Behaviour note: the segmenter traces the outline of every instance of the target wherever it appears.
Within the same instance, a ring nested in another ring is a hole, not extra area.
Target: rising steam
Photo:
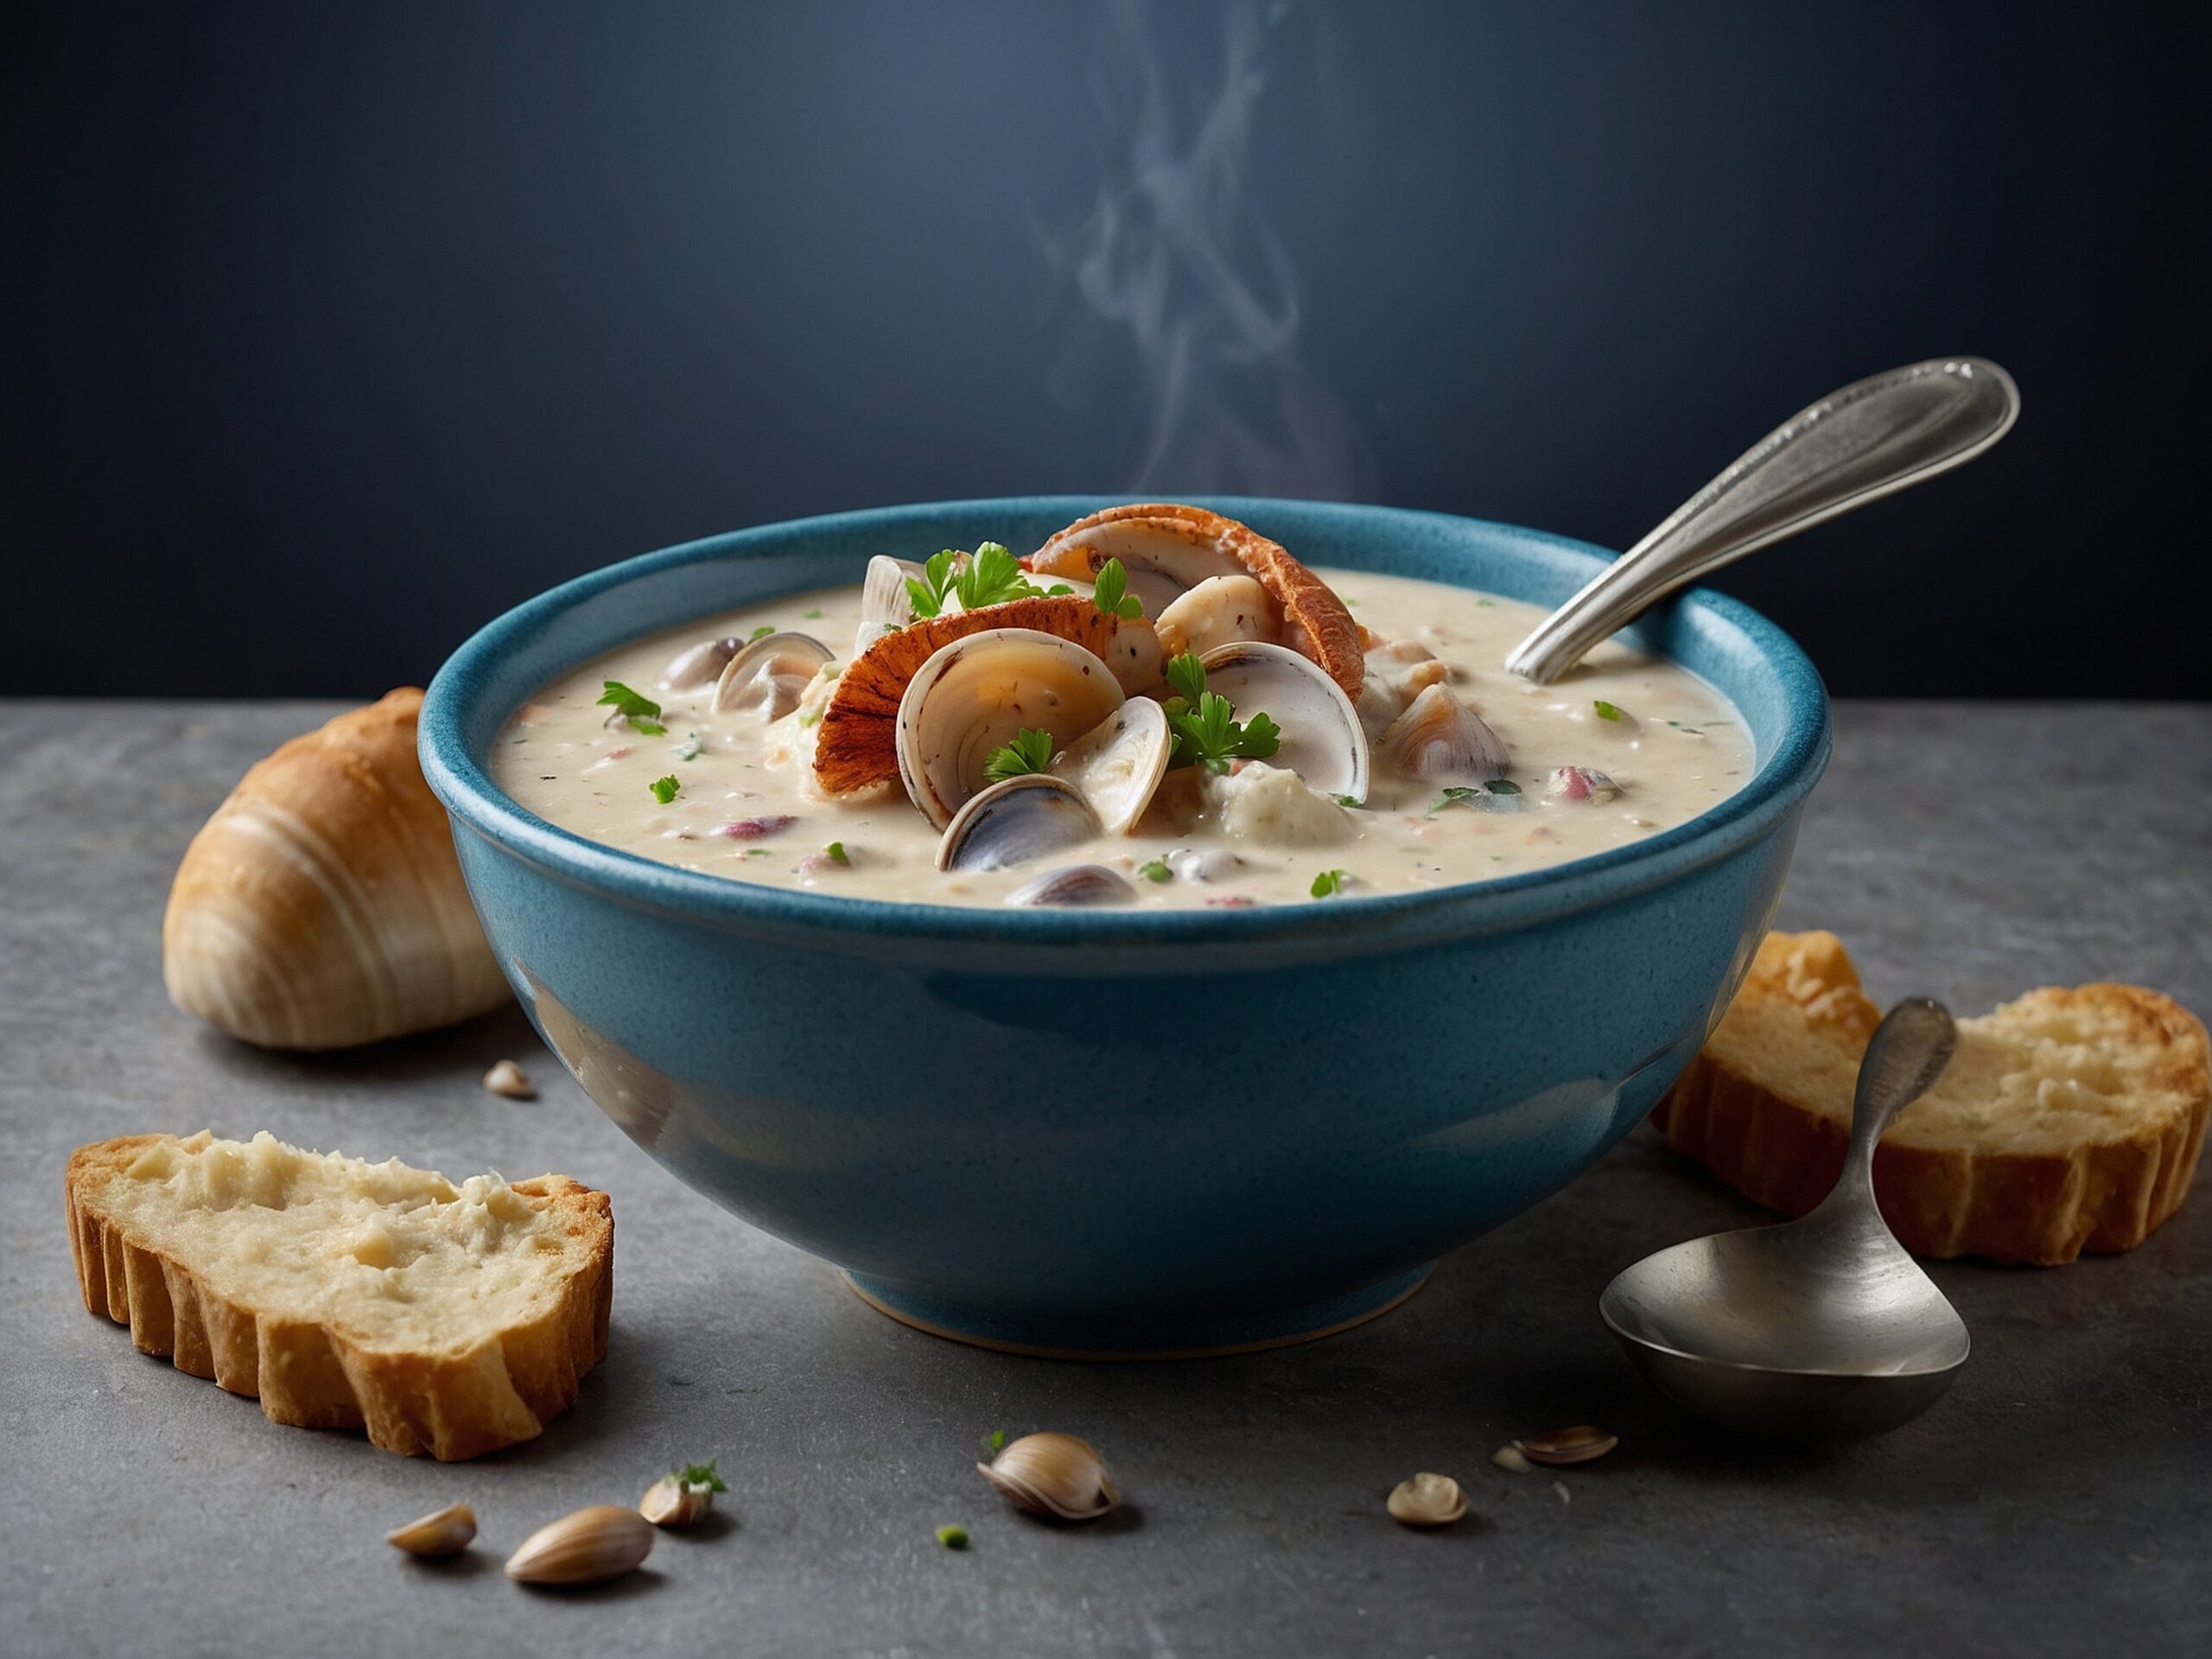
[[[1293,262],[1248,188],[1246,164],[1273,48],[1281,49],[1289,4],[1276,0],[1263,17],[1257,0],[1236,0],[1222,10],[1217,79],[1196,84],[1164,60],[1143,0],[1116,0],[1090,92],[1113,154],[1128,157],[1126,175],[1109,175],[1088,218],[1069,233],[1040,236],[1047,262],[1083,325],[1054,378],[1055,391],[1071,405],[1097,407],[1090,368],[1099,348],[1135,365],[1138,412],[1128,492],[1141,494],[1175,491],[1354,499],[1361,493],[1363,454],[1350,417],[1297,356],[1300,308]]]

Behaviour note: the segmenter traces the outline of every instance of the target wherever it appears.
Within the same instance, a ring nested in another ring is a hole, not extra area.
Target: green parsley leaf
[[[1309,890],[1312,897],[1320,899],[1341,893],[1348,878],[1344,869],[1332,869],[1322,872],[1315,877]]]
[[[934,1535],[941,1546],[949,1550],[960,1551],[969,1548],[969,1536],[964,1527],[956,1524],[945,1524],[935,1529]]]
[[[1602,699],[1593,700],[1592,707],[1598,717],[1607,721],[1619,721],[1622,718],[1622,712],[1615,704]]]
[[[1468,786],[1455,785],[1444,787],[1440,798],[1428,809],[1431,814],[1452,805],[1465,805],[1478,809],[1492,807],[1500,800],[1522,795],[1521,786],[1509,779],[1500,779],[1484,785]]]
[[[849,866],[851,861],[842,841],[833,841],[823,847],[823,854],[833,861],[842,866]]]
[[[1052,734],[1046,729],[1020,729],[1013,743],[995,749],[987,757],[984,772],[987,782],[996,783],[1018,775],[1045,772],[1050,766],[1054,747]]]
[[[639,694],[619,681],[608,679],[603,682],[604,693],[596,704],[613,707],[626,718],[633,728],[646,735],[662,735],[667,728],[658,719],[663,710],[658,702]]]
[[[940,613],[946,595],[951,588],[958,561],[964,556],[958,550],[945,549],[926,561],[923,579],[907,578],[906,586],[912,611],[917,619],[936,618]]]
[[[1007,1432],[1002,1428],[995,1428],[984,1436],[982,1443],[987,1455],[994,1457],[1003,1449],[1007,1440]]]
[[[677,759],[686,761],[696,760],[702,752],[702,741],[696,732],[689,733],[677,747]]]
[[[1349,794],[1338,793],[1332,798],[1339,806],[1350,810],[1370,810],[1364,802]]]
[[[1203,766],[1217,775],[1227,772],[1231,758],[1264,758],[1278,753],[1281,729],[1266,714],[1256,714],[1242,725],[1233,719],[1234,709],[1227,698],[1207,690],[1205,673],[1197,657],[1185,652],[1166,664],[1166,674],[1179,695],[1162,702],[1175,741],[1169,766]]]
[[[802,613],[804,618],[807,620],[817,620],[823,616],[823,611],[818,607],[806,610]]]
[[[963,610],[973,610],[1018,598],[1039,595],[1040,590],[1028,582],[1016,558],[1002,543],[982,542],[955,583]]]
[[[677,1477],[681,1486],[695,1488],[703,1488],[715,1493],[726,1493],[730,1490],[716,1473],[717,1459],[711,1459],[702,1465],[687,1465]]]
[[[1062,582],[1052,584],[1046,589],[1046,596],[1053,597],[1072,595],[1073,588],[1068,584]]]
[[[1169,660],[1165,668],[1166,677],[1187,706],[1195,704],[1206,690],[1206,675],[1197,655],[1186,652]]]
[[[1097,572],[1094,588],[1094,602],[1100,613],[1126,619],[1140,619],[1144,614],[1141,601],[1127,593],[1127,571],[1118,558],[1109,558]]]
[[[1156,856],[1139,866],[1136,872],[1140,876],[1156,883],[1166,883],[1173,880],[1173,874],[1164,856]]]
[[[663,804],[670,804],[680,790],[681,785],[677,777],[671,774],[655,780],[649,785],[651,791],[658,801]]]

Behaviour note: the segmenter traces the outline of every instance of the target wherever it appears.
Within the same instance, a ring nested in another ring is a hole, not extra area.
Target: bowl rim
[[[1779,681],[1788,706],[1783,733],[1743,788],[1692,818],[1642,841],[1533,871],[1407,893],[1341,895],[1325,903],[1164,910],[966,907],[771,887],[669,866],[592,841],[539,817],[504,792],[470,750],[466,733],[491,682],[490,664],[568,611],[613,588],[682,565],[774,552],[793,534],[829,536],[955,515],[986,519],[1064,509],[1071,519],[1132,496],[1007,496],[903,504],[776,521],[659,549],[584,573],[523,601],[482,626],[448,658],[429,686],[420,716],[417,747],[425,778],[454,822],[528,864],[626,905],[738,931],[988,944],[1181,946],[1302,940],[1369,946],[1496,931],[1629,898],[1727,857],[1789,819],[1824,771],[1833,742],[1829,699],[1815,667],[1788,633],[1744,603],[1700,587],[1686,589],[1667,603],[1703,613],[1742,635]],[[1592,573],[1616,555],[1584,541],[1510,524],[1417,509],[1266,498],[1179,497],[1243,518],[1279,508],[1321,516],[1468,528],[1570,557]]]

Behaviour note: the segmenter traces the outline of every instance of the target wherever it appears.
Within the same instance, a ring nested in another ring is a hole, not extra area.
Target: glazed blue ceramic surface
[[[669,1169],[747,1220],[841,1265],[864,1294],[909,1321],[989,1343],[1081,1353],[1172,1352],[1266,1344],[1350,1324],[1407,1294],[1436,1258],[1570,1181],[1646,1113],[1717,1020],[1776,908],[1801,809],[1830,753],[1827,699],[1815,669],[1787,636],[1739,603],[1698,591],[1646,619],[1630,637],[1696,671],[1733,701],[1757,741],[1758,771],[1742,791],[1685,825],[1565,866],[1451,889],[1235,911],[972,911],[772,889],[664,867],[584,841],[524,811],[492,782],[486,763],[501,725],[538,685],[630,638],[789,591],[857,582],[870,555],[913,557],[987,539],[1031,547],[1103,499],[1033,498],[899,507],[765,526],[655,553],[579,578],[503,615],[458,650],[431,685],[420,724],[424,772],[451,814],[461,867],[493,947],[543,1034],[610,1118]],[[1527,530],[1404,510],[1233,499],[1212,502],[1316,564],[1389,571],[1556,604],[1610,556]]]

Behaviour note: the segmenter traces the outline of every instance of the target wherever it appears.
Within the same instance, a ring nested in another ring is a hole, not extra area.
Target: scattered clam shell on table
[[[388,1541],[409,1554],[423,1558],[441,1558],[460,1554],[475,1538],[478,1528],[472,1509],[467,1503],[456,1503],[423,1516],[387,1534]]]
[[[577,1510],[534,1532],[506,1562],[506,1575],[518,1582],[543,1586],[576,1586],[606,1581],[633,1570],[652,1553],[656,1529],[635,1509],[601,1503]]]
[[[1025,1512],[1070,1521],[1090,1521],[1105,1515],[1120,1503],[1120,1494],[1099,1452],[1088,1443],[1072,1435],[1050,1432],[1030,1434],[1008,1444],[988,1463],[978,1462],[976,1470],[1003,1496]]]
[[[1465,1516],[1467,1507],[1462,1489],[1452,1478],[1428,1471],[1419,1471],[1393,1489],[1385,1503],[1389,1516],[1404,1526],[1426,1529],[1450,1525]]]
[[[1593,1425],[1578,1425],[1521,1436],[1510,1444],[1528,1461],[1548,1465],[1567,1465],[1592,1460],[1606,1454],[1618,1444],[1617,1434]]]
[[[505,1097],[520,1099],[535,1099],[537,1091],[527,1074],[512,1060],[502,1058],[493,1065],[483,1076],[482,1087],[488,1091]]]

